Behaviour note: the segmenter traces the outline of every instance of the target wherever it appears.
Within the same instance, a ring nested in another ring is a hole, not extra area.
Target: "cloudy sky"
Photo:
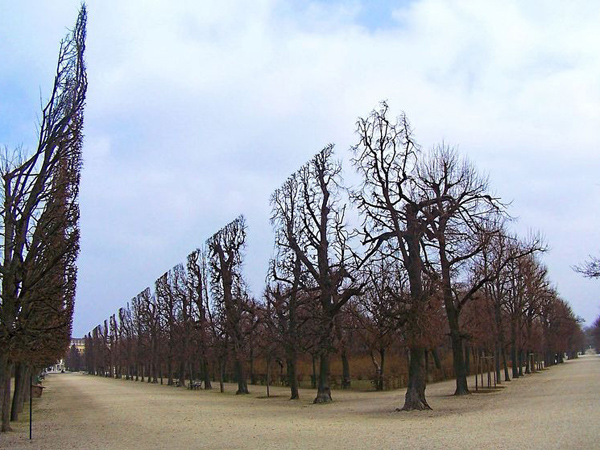
[[[73,335],[82,336],[132,298],[233,218],[244,213],[249,226],[246,271],[254,295],[260,295],[273,240],[269,217],[269,195],[292,172],[330,141],[336,144],[337,155],[344,159],[355,140],[355,121],[386,99],[395,115],[406,112],[424,149],[443,141],[456,147],[490,178],[493,191],[509,203],[518,233],[541,232],[551,249],[544,257],[552,281],[560,293],[589,324],[600,312],[600,281],[586,280],[570,268],[600,250],[600,8],[597,1],[493,1],[445,0],[383,1],[203,0],[198,2],[178,0],[106,0],[89,2],[87,53],[89,87],[85,121],[84,167],[81,190],[81,247],[78,289]],[[75,21],[80,0],[23,0],[0,2],[0,145],[34,147],[40,104],[50,93],[59,41]]]

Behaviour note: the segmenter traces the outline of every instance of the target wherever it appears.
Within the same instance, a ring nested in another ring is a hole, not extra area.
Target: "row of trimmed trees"
[[[206,388],[210,388],[213,371],[218,370],[222,389],[226,374],[225,364],[229,357],[234,361],[236,378],[239,386],[238,393],[247,393],[246,368],[247,341],[249,333],[257,322],[257,308],[247,293],[241,271],[242,258],[246,235],[244,217],[239,217],[218,232],[207,241],[205,249],[192,252],[187,258],[186,264],[179,264],[157,279],[153,290],[147,287],[116,313],[85,337],[85,366],[92,373],[158,383],[159,379],[166,378],[168,385],[201,379]]]
[[[82,5],[75,27],[61,43],[52,93],[41,115],[37,147],[31,155],[20,148],[14,151],[5,147],[0,158],[0,165],[2,205],[0,209],[0,276],[1,280],[0,309],[0,396],[2,423],[1,432],[10,431],[10,420],[17,420],[29,393],[28,384],[31,375],[60,359],[69,347],[77,271],[75,263],[79,250],[79,212],[78,201],[83,135],[83,116],[87,85],[84,57],[86,29],[86,7]],[[14,393],[11,398],[11,377],[14,377]]]
[[[578,321],[569,307],[552,288],[537,255],[545,249],[538,238],[523,240],[507,232],[506,206],[489,192],[487,180],[479,175],[472,164],[444,145],[423,153],[415,142],[406,116],[391,120],[386,102],[357,124],[358,143],[352,148],[352,163],[363,182],[351,190],[343,186],[341,162],[334,159],[333,146],[328,145],[288,178],[271,196],[275,245],[263,298],[259,301],[249,296],[241,271],[246,232],[242,216],[208,239],[204,249],[191,253],[185,266],[177,266],[156,281],[154,291],[144,290],[130,304],[86,336],[86,365],[91,372],[154,381],[165,375],[169,384],[202,378],[208,388],[213,373],[223,384],[229,363],[240,394],[247,393],[248,369],[252,380],[256,358],[284,363],[292,398],[298,398],[298,360],[311,355],[318,403],[331,401],[331,356],[342,357],[342,387],[350,384],[350,360],[358,352],[368,352],[377,370],[375,386],[384,388],[386,351],[401,347],[407,356],[408,376],[404,410],[429,409],[425,396],[428,354],[438,360],[440,347],[451,350],[453,375],[456,379],[456,395],[468,394],[469,354],[475,348],[496,356],[496,371],[510,380],[509,360],[514,378],[534,369],[532,354],[549,365],[561,360],[564,353],[582,348],[582,336]],[[349,226],[349,217],[360,226]]]

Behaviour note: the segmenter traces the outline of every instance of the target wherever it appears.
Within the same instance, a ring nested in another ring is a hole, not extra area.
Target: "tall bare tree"
[[[237,394],[248,394],[245,363],[247,358],[246,347],[244,337],[244,320],[248,311],[245,290],[245,285],[242,275],[243,254],[246,238],[246,227],[244,217],[240,216],[220,230],[207,241],[207,246],[209,250],[211,279],[211,286],[214,300],[222,309],[226,323],[227,333],[231,340],[233,346],[235,370],[235,374],[238,385]]]
[[[333,160],[333,145],[328,145],[286,181],[283,187],[274,193],[271,200],[273,210],[272,221],[278,231],[278,244],[290,250],[301,266],[305,275],[300,277],[301,289],[316,300],[319,324],[318,353],[320,363],[318,389],[314,403],[323,403],[332,401],[329,383],[330,355],[333,349],[335,317],[352,296],[361,294],[362,283],[354,275],[355,256],[349,245],[349,235],[344,224],[345,208],[340,199],[341,187],[341,164]]]
[[[67,350],[72,317],[76,272],[74,262],[79,249],[78,198],[83,136],[83,116],[87,86],[87,79],[84,60],[87,15],[85,5],[82,5],[75,27],[61,43],[53,89],[49,100],[42,112],[37,148],[31,156],[18,155],[16,159],[6,152],[0,168],[2,179],[2,205],[0,216],[2,236],[0,270],[2,285],[0,309],[0,398],[2,406],[2,431],[10,431],[9,418],[10,396],[10,372],[17,352],[22,352],[24,345],[37,352],[44,348],[44,342],[57,342],[42,337],[62,332],[63,342],[53,356],[57,357]],[[45,309],[60,311],[60,317],[54,315],[47,321],[43,314],[35,314]]]
[[[206,258],[206,251],[202,249],[198,249],[187,256],[187,264],[189,297],[192,305],[195,316],[193,319],[195,326],[196,343],[200,357],[200,371],[203,378],[205,389],[212,389],[209,367],[209,350],[210,342],[209,338],[210,334],[209,323],[208,269]]]
[[[378,110],[373,110],[368,117],[359,119],[357,125],[358,142],[354,147],[354,166],[362,178],[362,184],[353,194],[353,199],[364,217],[363,242],[371,246],[374,252],[385,242],[395,247],[407,273],[410,293],[410,320],[407,324],[407,337],[410,357],[408,386],[402,411],[430,409],[425,397],[426,381],[425,353],[428,330],[423,327],[429,300],[423,285],[423,257],[421,242],[427,230],[427,220],[423,210],[433,204],[434,200],[420,198],[416,193],[415,179],[418,148],[414,142],[408,119],[403,115],[394,121],[388,117],[388,106],[384,101]]]
[[[460,314],[466,303],[473,300],[480,289],[489,281],[494,272],[474,272],[468,269],[490,244],[494,234],[499,232],[500,217],[504,206],[496,199],[489,196],[487,179],[478,175],[474,166],[467,160],[459,157],[457,152],[445,146],[438,146],[426,155],[418,166],[416,179],[417,195],[429,203],[423,210],[426,221],[427,231],[424,237],[424,246],[428,250],[426,267],[431,278],[437,281],[442,292],[451,338],[456,386],[455,395],[464,395],[469,393],[467,382],[468,371],[464,346],[465,334],[461,331]]]
[[[299,388],[297,376],[297,363],[299,348],[299,334],[300,322],[299,313],[308,296],[302,289],[302,263],[297,253],[290,244],[289,236],[299,236],[302,228],[300,209],[300,196],[298,178],[295,173],[278,189],[271,196],[272,215],[271,222],[275,228],[275,242],[276,256],[271,262],[267,279],[270,283],[265,294],[269,311],[273,312],[274,326],[277,330],[285,350],[287,366],[288,382],[291,392],[291,399],[299,399]]]

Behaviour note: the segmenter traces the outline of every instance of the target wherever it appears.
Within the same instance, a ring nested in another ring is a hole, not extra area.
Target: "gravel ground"
[[[301,401],[289,401],[287,388],[271,388],[271,398],[266,398],[265,387],[251,386],[251,396],[234,396],[235,386],[227,385],[225,394],[214,391],[190,391],[180,388],[108,379],[78,374],[57,374],[46,377],[44,396],[34,402],[33,441],[28,440],[28,412],[23,414],[11,433],[0,435],[0,448],[21,449],[263,449],[300,448],[304,449],[393,448],[429,449],[600,449],[600,356],[586,356],[511,382],[494,391],[457,398],[452,396],[454,382],[431,384],[427,389],[427,398],[434,411],[405,413],[394,410],[403,404],[404,390],[383,393],[333,391],[334,402],[326,405],[312,405],[313,391],[301,391]]]

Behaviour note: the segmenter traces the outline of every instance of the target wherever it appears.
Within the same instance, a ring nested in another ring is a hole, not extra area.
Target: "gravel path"
[[[21,449],[252,449],[281,449],[292,448],[315,449],[380,448],[443,449],[600,449],[600,356],[586,356],[505,384],[498,391],[454,398],[452,381],[428,386],[427,397],[434,411],[405,413],[394,412],[395,408],[402,405],[404,390],[383,393],[333,391],[334,403],[326,405],[311,405],[314,391],[301,391],[301,401],[287,401],[288,389],[271,388],[272,398],[265,398],[265,387],[251,386],[251,396],[234,396],[234,385],[228,385],[226,394],[214,391],[189,391],[185,389],[75,374],[58,374],[47,377],[43,397],[34,403],[34,440],[28,440],[28,414],[24,413],[14,432],[0,436],[0,448]]]

